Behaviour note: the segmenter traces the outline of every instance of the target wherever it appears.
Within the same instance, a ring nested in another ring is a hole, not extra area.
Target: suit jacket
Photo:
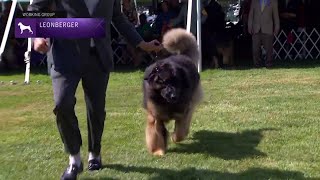
[[[279,15],[278,10],[278,4],[277,0],[269,0],[269,1],[262,12],[261,9],[260,0],[252,0],[249,15],[248,24],[248,28],[249,32],[253,30],[253,33],[259,33],[261,29],[262,34],[263,33],[272,35],[276,31],[280,29]]]
[[[33,3],[29,6],[28,10],[35,11],[47,10],[54,2],[57,11],[65,11],[68,18],[87,18],[91,17],[100,18],[105,18],[106,24],[106,37],[99,39],[93,39],[98,52],[103,69],[107,72],[111,71],[113,68],[113,52],[111,46],[111,22],[128,41],[131,45],[136,46],[143,40],[137,32],[134,27],[122,13],[121,10],[120,0],[99,0],[98,4],[94,7],[87,7],[87,6],[84,0],[33,0]],[[48,54],[48,63],[52,62],[56,71],[62,73],[81,72],[84,64],[90,62],[90,38],[82,39],[72,39],[50,38],[51,48]],[[90,14],[89,8],[94,8],[92,14]]]

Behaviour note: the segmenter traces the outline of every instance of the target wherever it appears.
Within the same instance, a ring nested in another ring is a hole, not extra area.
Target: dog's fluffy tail
[[[176,54],[182,54],[188,56],[195,64],[197,66],[199,59],[199,51],[196,39],[193,34],[192,34],[181,28],[177,28],[169,31],[165,34],[163,38],[163,42],[162,42],[165,49],[171,53]]]

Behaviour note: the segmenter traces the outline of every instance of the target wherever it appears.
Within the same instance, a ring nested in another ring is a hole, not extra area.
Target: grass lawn
[[[102,145],[102,156],[105,167],[101,171],[93,173],[85,172],[80,175],[80,179],[303,179],[308,178],[320,180],[320,66],[311,65],[302,67],[296,66],[271,69],[221,70],[206,70],[201,73],[202,83],[205,94],[204,100],[195,113],[189,138],[179,145],[169,143],[169,151],[163,158],[153,157],[147,153],[144,141],[144,135],[145,113],[141,106],[142,102],[141,84],[143,71],[116,72],[112,73],[107,93],[107,115]],[[31,74],[33,82],[27,86],[20,85],[24,78],[23,73],[0,75],[0,81],[5,81],[0,86],[0,179],[6,180],[17,179],[58,179],[67,165],[67,157],[64,153],[52,111],[53,106],[51,82],[48,76],[39,74]],[[87,149],[86,115],[81,84],[77,92],[77,103],[76,110],[79,120],[84,144],[82,148],[82,154],[86,167]],[[10,80],[18,81],[18,85],[9,85]],[[36,84],[35,80],[41,80],[41,84]]]

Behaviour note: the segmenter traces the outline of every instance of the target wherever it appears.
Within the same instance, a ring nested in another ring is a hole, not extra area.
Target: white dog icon
[[[25,25],[20,22],[19,21],[18,25],[20,29],[21,32],[19,33],[21,34],[25,31],[23,30],[28,30],[29,32],[29,33],[33,34],[33,32],[30,25],[28,26]]]

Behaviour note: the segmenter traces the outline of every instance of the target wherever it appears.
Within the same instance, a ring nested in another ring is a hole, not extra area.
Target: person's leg
[[[256,67],[260,67],[261,65],[261,33],[257,33],[252,35],[252,46],[253,58],[254,66]]]
[[[211,52],[210,52],[212,60],[211,66],[215,68],[220,68],[222,64],[222,62],[220,62],[219,57],[220,59],[219,54],[219,47],[217,43],[216,38],[217,36],[216,35],[212,35],[209,39],[210,39],[209,47]]]
[[[80,76],[73,74],[62,74],[54,70],[54,67],[51,68],[51,73],[53,88],[54,95],[55,107],[53,111],[56,116],[56,121],[60,134],[62,141],[63,141],[66,152],[70,154],[69,157],[69,165],[62,175],[61,179],[75,179],[78,174],[82,172],[83,168],[80,153],[80,148],[82,144],[82,141],[77,118],[75,114],[74,107],[76,103],[75,93],[80,79]]]
[[[66,152],[72,155],[75,155],[79,153],[82,143],[80,131],[78,127],[78,121],[74,109],[76,102],[75,94],[80,78],[79,76],[71,74],[62,74],[54,70],[54,66],[51,69],[51,75],[54,95],[55,107],[53,111],[56,116],[56,121]]]
[[[219,57],[217,56],[213,56],[212,58],[212,62],[211,67],[212,67],[216,69],[220,68],[219,61]]]
[[[266,65],[267,67],[271,67],[273,64],[273,41],[274,37],[273,35],[263,34],[263,38],[262,39],[263,45],[266,51]]]
[[[88,137],[88,141],[89,161],[97,158],[99,164],[101,165],[100,153],[101,147],[101,139],[103,132],[104,128],[105,114],[106,116],[105,109],[105,105],[106,91],[109,78],[109,73],[104,72],[102,68],[96,55],[92,55],[91,60],[92,62],[88,68],[82,79],[82,85],[84,90],[87,112]],[[94,166],[92,170],[96,170]],[[97,167],[98,169],[102,167]]]

